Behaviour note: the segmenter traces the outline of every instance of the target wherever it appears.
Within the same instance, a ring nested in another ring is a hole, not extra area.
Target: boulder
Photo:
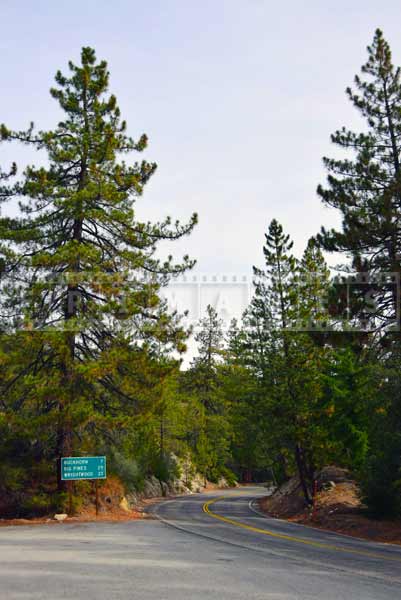
[[[119,507],[123,510],[127,512],[131,511],[130,510],[130,507],[127,498],[124,496],[121,500],[119,504]]]
[[[58,521],[59,522],[63,522],[66,518],[67,520],[68,515],[64,513],[59,513],[54,515],[54,520]]]
[[[141,495],[139,493],[135,492],[130,492],[126,497],[129,504],[131,508],[136,505],[138,504],[141,499]]]
[[[169,487],[167,483],[163,481],[159,483],[160,484],[162,492],[162,496],[165,497],[169,495]]]
[[[346,469],[334,466],[325,466],[320,472],[317,476],[317,480],[320,484],[324,484],[329,482],[338,483],[342,483],[352,481],[349,471]]]
[[[161,497],[163,495],[162,488],[159,481],[156,477],[153,476],[148,479],[145,480],[144,485],[144,497],[151,498],[157,497]]]
[[[201,475],[197,473],[193,478],[191,482],[191,490],[197,493],[202,492],[205,487],[205,478]]]

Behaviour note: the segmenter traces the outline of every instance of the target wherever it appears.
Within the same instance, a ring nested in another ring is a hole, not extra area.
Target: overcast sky
[[[57,69],[65,70],[68,59],[78,61],[81,45],[93,45],[99,58],[108,60],[111,73],[111,91],[116,94],[123,114],[134,138],[146,131],[150,144],[146,156],[160,165],[138,206],[139,217],[161,218],[168,214],[185,220],[195,210],[201,219],[195,233],[177,246],[173,253],[186,252],[198,259],[198,271],[207,273],[248,272],[253,264],[261,264],[263,235],[271,219],[275,216],[295,240],[296,253],[301,253],[309,237],[317,232],[322,224],[329,226],[338,223],[336,213],[321,206],[314,189],[326,177],[320,157],[333,152],[328,135],[341,125],[359,125],[358,118],[343,92],[366,58],[366,45],[371,42],[376,27],[382,28],[392,47],[395,62],[401,65],[401,2],[394,0],[281,1],[255,0],[125,0],[14,1],[0,0],[0,35],[1,68],[0,120],[15,128],[23,128],[33,119],[39,128],[52,127],[59,116],[56,103],[47,93]],[[9,159],[24,160],[23,150],[0,147],[0,161],[4,168]]]

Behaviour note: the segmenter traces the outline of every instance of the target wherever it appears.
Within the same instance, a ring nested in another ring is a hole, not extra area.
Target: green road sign
[[[61,480],[100,479],[106,479],[106,456],[87,457],[67,457],[61,458]]]

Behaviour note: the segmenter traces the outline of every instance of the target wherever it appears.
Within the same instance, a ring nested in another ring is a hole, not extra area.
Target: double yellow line
[[[204,503],[203,510],[207,515],[222,522],[257,533],[284,540],[324,549],[340,552],[345,552],[353,554],[375,558],[379,558],[382,560],[401,562],[401,557],[394,557],[362,550],[357,550],[305,539],[289,535],[277,533],[266,529],[257,528],[242,522],[217,514],[210,509],[210,506],[218,502],[228,498],[221,496]]]

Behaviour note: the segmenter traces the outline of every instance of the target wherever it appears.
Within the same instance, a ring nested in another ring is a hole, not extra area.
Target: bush
[[[224,466],[221,470],[221,477],[223,477],[227,482],[230,487],[234,487],[237,482],[237,479],[235,475],[231,470]]]
[[[142,491],[144,484],[145,476],[137,462],[133,459],[125,456],[116,450],[109,451],[108,464],[108,471],[116,475],[122,481],[127,492]]]
[[[360,479],[362,500],[366,506],[366,510],[368,515],[373,518],[393,518],[401,515],[401,490],[400,467],[399,461],[385,457],[379,457],[375,456],[370,458],[362,474]]]
[[[180,469],[178,464],[174,457],[168,454],[163,454],[156,457],[152,465],[152,471],[155,477],[160,481],[166,482],[171,481],[180,477]]]
[[[53,498],[48,494],[44,493],[36,493],[38,494],[33,494],[22,499],[19,508],[19,512],[22,517],[28,517],[43,516],[49,513],[51,509],[55,507],[55,502]]]

